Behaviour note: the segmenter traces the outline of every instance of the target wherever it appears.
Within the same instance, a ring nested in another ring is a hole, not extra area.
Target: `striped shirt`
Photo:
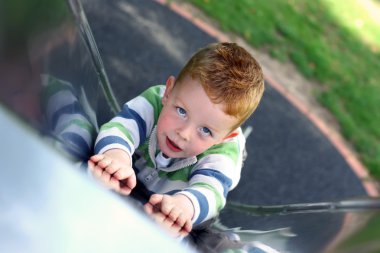
[[[108,150],[116,148],[124,150],[130,155],[135,154],[138,158],[133,165],[137,176],[149,190],[158,193],[172,195],[177,194],[184,194],[190,199],[194,207],[194,214],[192,222],[196,225],[216,216],[225,205],[227,194],[239,183],[245,139],[240,128],[237,136],[227,139],[221,143],[213,146],[199,155],[193,157],[172,159],[168,166],[161,167],[156,161],[156,156],[160,151],[157,143],[156,126],[158,118],[163,106],[161,100],[165,90],[165,86],[160,85],[149,88],[139,96],[124,104],[121,112],[109,122],[101,127],[95,146],[95,153],[103,153]]]

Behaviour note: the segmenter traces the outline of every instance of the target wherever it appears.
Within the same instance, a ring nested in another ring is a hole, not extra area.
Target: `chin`
[[[168,157],[173,158],[184,158],[184,156],[179,153],[181,152],[176,153],[178,152],[167,152],[170,154],[167,154],[164,152]]]

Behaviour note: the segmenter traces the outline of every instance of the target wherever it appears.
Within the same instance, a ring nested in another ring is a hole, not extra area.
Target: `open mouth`
[[[168,138],[166,138],[166,143],[170,150],[174,152],[179,152],[183,150],[180,148],[173,142]]]

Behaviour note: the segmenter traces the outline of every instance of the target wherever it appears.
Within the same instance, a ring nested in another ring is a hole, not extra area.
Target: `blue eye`
[[[186,115],[186,110],[180,107],[178,107],[176,108],[178,115],[180,115],[181,117],[185,117]]]
[[[212,136],[212,134],[211,130],[206,127],[203,127],[199,128],[200,133],[204,136]]]

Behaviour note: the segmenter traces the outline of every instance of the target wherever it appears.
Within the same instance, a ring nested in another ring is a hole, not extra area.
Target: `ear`
[[[162,99],[162,104],[164,104],[165,105],[168,99],[168,98],[172,91],[175,83],[175,77],[173,76],[169,76],[169,77],[166,82],[166,87],[164,95]]]
[[[236,129],[233,131],[225,137],[224,136],[223,141],[229,138],[231,138],[236,137],[239,133],[237,129]]]

